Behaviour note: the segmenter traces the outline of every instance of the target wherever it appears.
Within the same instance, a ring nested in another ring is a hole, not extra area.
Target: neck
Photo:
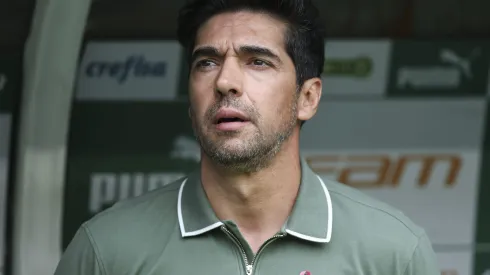
[[[266,168],[251,174],[236,174],[228,172],[217,166],[203,154],[201,165],[201,180],[205,191],[212,207],[219,219],[224,220],[232,220],[237,224],[241,231],[247,235],[259,235],[265,238],[277,233],[286,221],[293,207],[299,188],[301,176],[301,167],[299,153],[299,143],[294,133],[288,140],[283,143],[280,151]]]

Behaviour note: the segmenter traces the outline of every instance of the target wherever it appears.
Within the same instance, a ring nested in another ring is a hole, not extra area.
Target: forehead
[[[283,22],[267,14],[255,12],[242,11],[238,12],[233,12],[218,14],[209,19],[198,31],[196,39],[195,47],[206,45],[213,46],[225,51],[231,48],[244,44],[262,46],[274,49],[278,51],[284,51],[285,42],[284,37],[286,26]]]

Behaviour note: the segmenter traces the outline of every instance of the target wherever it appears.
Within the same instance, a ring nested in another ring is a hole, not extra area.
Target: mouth
[[[216,122],[214,123],[217,124],[227,123],[234,122],[245,122],[247,121],[238,117],[224,117],[222,118],[218,118]]]
[[[225,108],[218,111],[214,119],[214,123],[217,130],[222,131],[236,131],[247,125],[250,121],[249,117],[245,114],[237,110]]]
[[[216,124],[220,124],[238,122],[249,122],[250,120],[245,114],[237,110],[225,108],[220,110],[219,110],[214,119],[214,123]]]

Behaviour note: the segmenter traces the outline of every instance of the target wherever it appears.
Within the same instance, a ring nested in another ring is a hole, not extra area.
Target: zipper
[[[237,245],[240,250],[242,256],[242,260],[244,261],[245,266],[247,275],[251,275],[252,271],[252,265],[250,264],[249,263],[248,257],[245,250],[243,246],[240,242],[238,238],[231,232],[225,227],[227,226],[221,226],[221,228],[228,236],[232,238],[233,242]]]
[[[257,259],[260,254],[265,248],[266,247],[275,240],[276,240],[285,236],[287,234],[283,233],[277,233],[266,241],[259,249],[253,258],[251,264],[252,268],[252,270],[255,265]],[[246,274],[248,275],[251,275],[252,271],[251,269],[250,274]]]
[[[279,233],[268,239],[259,249],[253,258],[250,262],[246,253],[245,249],[237,237],[223,225],[221,228],[229,237],[231,237],[240,250],[245,267],[246,275],[252,275],[254,266],[256,261],[257,257],[260,253],[266,246],[272,242],[277,239],[285,236],[285,234],[283,233]]]

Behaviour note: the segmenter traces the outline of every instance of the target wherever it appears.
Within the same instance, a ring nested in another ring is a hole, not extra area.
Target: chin
[[[249,139],[254,135],[253,132],[245,129],[238,129],[240,130],[229,131],[225,131],[213,130],[212,132],[212,136],[216,137],[216,139],[221,141],[228,140],[234,140],[236,139],[241,140],[245,140]]]
[[[242,138],[227,138],[229,139],[222,140],[218,146],[225,149],[231,153],[239,153],[239,152],[244,150],[249,142],[248,142]]]

